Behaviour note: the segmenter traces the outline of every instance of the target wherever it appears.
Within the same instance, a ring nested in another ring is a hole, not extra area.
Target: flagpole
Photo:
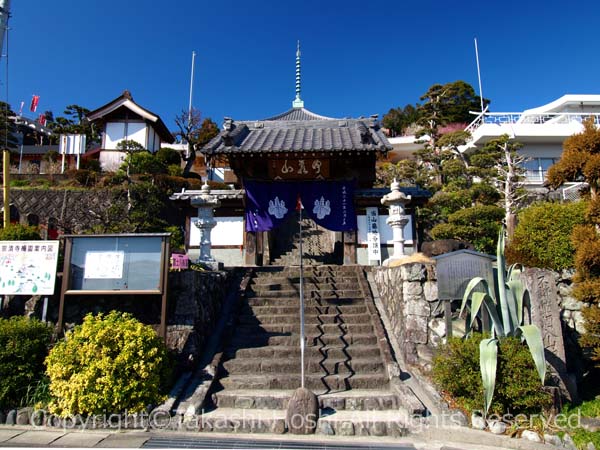
[[[484,105],[482,88],[482,84],[480,71],[480,67],[478,49],[477,38],[474,38],[475,51],[476,57],[477,69],[478,79],[480,98],[481,112],[483,113],[484,109]]]
[[[304,300],[303,259],[302,242],[303,238],[302,233],[302,206],[300,203],[299,222],[299,229],[300,237],[299,242],[300,264],[300,339],[301,361],[301,387],[305,389],[305,328],[304,305]]]

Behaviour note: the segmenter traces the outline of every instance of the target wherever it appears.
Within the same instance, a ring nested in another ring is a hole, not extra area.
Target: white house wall
[[[127,135],[125,132],[125,122],[110,122],[106,124],[106,129],[104,139],[104,144],[103,148],[107,150],[112,150],[116,149],[119,142],[125,139],[132,140],[147,148],[147,126],[145,123],[133,122],[127,122]]]
[[[214,246],[243,246],[243,217],[215,217],[217,224],[213,229],[211,233],[211,244]],[[192,216],[190,226],[189,247],[198,247],[200,244],[200,231],[195,225],[197,218]]]

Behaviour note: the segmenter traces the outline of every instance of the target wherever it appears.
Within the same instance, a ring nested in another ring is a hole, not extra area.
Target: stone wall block
[[[584,306],[584,303],[579,301],[576,299],[570,296],[564,296],[562,299],[562,308],[567,311],[581,311]]]
[[[428,303],[424,301],[422,296],[415,295],[411,295],[406,298],[404,309],[404,313],[408,315],[413,315],[418,316],[429,317],[431,311],[430,307]]]
[[[400,266],[401,274],[402,279],[408,281],[425,281],[427,278],[427,272],[425,266],[419,263],[414,263],[412,264],[407,264]]]
[[[427,281],[423,284],[423,288],[424,296],[426,301],[431,302],[438,300],[438,286],[436,281]]]
[[[407,315],[405,325],[405,330],[404,341],[412,342],[419,344],[426,344],[428,340],[428,322],[427,317],[415,315]]]
[[[404,281],[402,285],[403,287],[403,292],[405,296],[418,297],[422,297],[423,293],[423,286],[420,282],[410,281]]]

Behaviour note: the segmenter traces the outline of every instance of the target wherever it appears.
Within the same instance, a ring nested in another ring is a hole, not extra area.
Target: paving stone
[[[70,432],[52,442],[51,446],[62,447],[81,447],[86,448],[95,447],[100,442],[109,436],[111,433],[102,433],[80,432]]]
[[[24,430],[4,429],[0,429],[0,443],[3,442],[7,441],[24,432],[22,431]]]
[[[6,444],[13,445],[23,445],[32,447],[41,446],[45,446],[49,445],[66,433],[59,431],[26,431],[5,442]]]

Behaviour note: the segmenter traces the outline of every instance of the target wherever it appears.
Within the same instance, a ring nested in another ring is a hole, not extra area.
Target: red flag
[[[46,115],[44,114],[40,114],[38,118],[38,122],[40,125],[45,126],[46,124]]]
[[[33,95],[30,107],[30,111],[33,112],[35,112],[37,108],[39,101],[39,95]]]
[[[302,204],[300,196],[298,196],[297,199],[296,207],[296,211],[301,211],[301,209],[305,209],[304,208]]]

